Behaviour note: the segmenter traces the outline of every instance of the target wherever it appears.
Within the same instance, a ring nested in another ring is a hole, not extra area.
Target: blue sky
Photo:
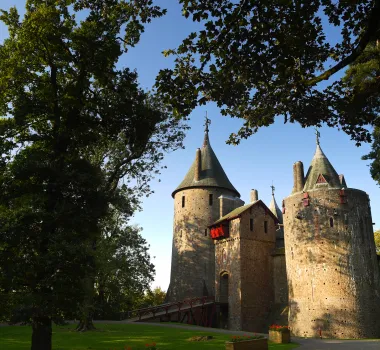
[[[168,286],[170,274],[173,216],[173,201],[171,194],[182,180],[195,157],[195,150],[202,145],[204,128],[204,118],[206,111],[212,122],[210,129],[210,142],[218,158],[231,182],[241,194],[243,200],[248,202],[250,189],[254,188],[259,191],[259,198],[269,205],[272,180],[276,189],[275,195],[279,206],[284,197],[290,194],[293,185],[292,164],[299,160],[303,161],[306,172],[316,148],[314,129],[310,128],[304,129],[297,124],[283,124],[283,118],[279,117],[273,126],[260,129],[258,133],[243,142],[238,146],[228,146],[225,142],[231,132],[236,132],[243,123],[239,120],[221,116],[215,104],[211,104],[195,109],[191,115],[189,123],[191,127],[185,140],[185,149],[168,154],[163,163],[168,168],[163,171],[159,183],[158,178],[151,183],[154,194],[143,200],[143,211],[136,214],[132,221],[144,228],[142,233],[150,245],[150,250],[156,269],[156,279],[152,286],[160,286],[165,290]],[[140,43],[127,54],[120,62],[120,66],[127,66],[138,71],[140,84],[143,88],[151,89],[159,70],[173,65],[172,59],[163,57],[162,51],[171,48],[175,48],[187,34],[199,28],[199,24],[195,24],[181,16],[181,8],[175,0],[155,0],[156,3],[169,9],[165,17],[155,20],[147,26]],[[371,178],[369,173],[368,162],[362,161],[361,156],[369,152],[370,148],[368,144],[357,147],[343,131],[326,127],[321,127],[321,147],[339,174],[344,174],[349,187],[358,188],[370,194],[373,220],[376,224],[374,228],[380,228],[380,189]],[[6,9],[14,4],[22,10],[25,0],[1,0],[0,8]],[[7,36],[6,28],[0,23],[0,42]],[[338,33],[328,32],[329,39],[336,37]]]

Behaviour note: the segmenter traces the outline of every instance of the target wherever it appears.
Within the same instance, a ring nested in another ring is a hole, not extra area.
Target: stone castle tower
[[[210,144],[208,133],[209,120],[207,118],[203,147],[197,150],[195,159],[184,179],[172,194],[174,201],[174,219],[171,272],[170,283],[166,301],[179,301],[186,298],[215,295],[215,251],[214,244],[209,235],[208,226],[221,217],[221,211],[229,211],[242,204],[239,193],[230,182],[218,160]]]
[[[289,308],[288,321],[293,336],[314,337],[321,333],[324,338],[375,338],[380,336],[380,272],[376,255],[369,198],[366,193],[358,189],[348,188],[343,175],[338,175],[320,147],[318,132],[316,152],[305,177],[302,161],[293,165],[294,185],[291,195],[283,200],[281,211],[275,200],[272,185],[272,200],[268,208],[259,198],[257,191],[252,189],[250,203],[245,205],[238,192],[228,179],[210,144],[208,133],[208,119],[202,148],[198,149],[193,163],[182,182],[173,192],[174,204],[174,219],[171,276],[166,302],[178,302],[188,298],[206,296],[215,297],[216,324],[223,328],[261,332],[266,331],[271,323],[286,323],[286,315]]]
[[[294,187],[291,195],[284,200],[283,205],[287,277],[289,292],[289,325],[293,334],[299,336],[313,337],[321,332],[323,337],[340,338],[372,338],[380,336],[379,307],[380,303],[379,286],[379,270],[377,264],[369,199],[368,195],[361,190],[348,188],[343,175],[338,175],[320,147],[317,134],[317,148],[310,167],[305,178],[302,162],[294,163]]]

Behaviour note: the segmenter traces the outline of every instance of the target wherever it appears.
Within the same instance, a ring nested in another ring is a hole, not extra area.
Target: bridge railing
[[[186,299],[182,301],[163,304],[155,306],[133,310],[127,313],[127,319],[134,318],[138,318],[140,321],[143,316],[149,316],[154,317],[158,314],[160,315],[158,316],[167,315],[170,313],[179,312],[184,309],[191,309],[194,307],[202,306],[207,303],[215,302],[215,296],[205,296],[201,297],[193,298]]]

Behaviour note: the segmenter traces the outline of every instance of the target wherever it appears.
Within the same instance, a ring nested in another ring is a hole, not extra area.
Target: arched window
[[[331,217],[330,216],[329,223],[331,228],[334,227],[334,219]]]
[[[220,274],[220,303],[228,303],[228,281],[228,273],[225,271]]]

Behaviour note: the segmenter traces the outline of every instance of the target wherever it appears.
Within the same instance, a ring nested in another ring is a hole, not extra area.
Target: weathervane
[[[272,185],[270,187],[272,190],[272,196],[274,196],[275,186],[274,188],[273,182],[272,180]]]
[[[316,142],[318,146],[320,143],[319,139],[320,137],[320,132],[319,132],[317,127],[315,127]]]
[[[211,124],[211,120],[209,118],[208,120],[207,112],[206,110],[205,122],[204,127],[205,125],[205,132],[208,133],[209,131],[209,127],[207,127]]]

